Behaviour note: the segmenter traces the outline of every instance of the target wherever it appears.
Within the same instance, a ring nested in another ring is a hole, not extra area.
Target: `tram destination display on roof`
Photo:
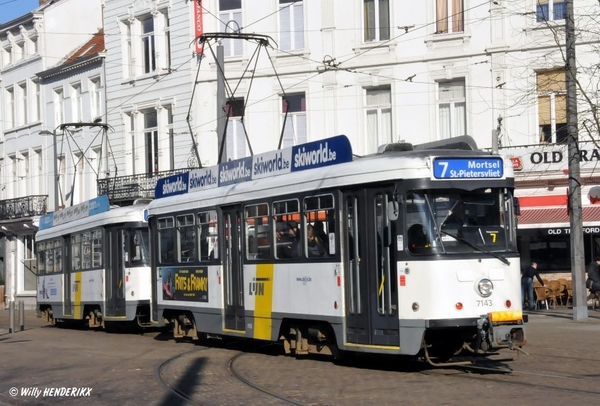
[[[504,167],[502,158],[498,157],[475,157],[473,158],[434,158],[433,162],[434,164],[433,177],[436,179],[458,179],[481,178],[502,178],[504,175]]]
[[[155,198],[160,198],[199,191],[268,177],[338,164],[352,161],[352,147],[346,135],[339,135],[333,137],[256,155],[238,159],[205,168],[192,170],[186,173],[174,175],[158,180],[155,192]]]

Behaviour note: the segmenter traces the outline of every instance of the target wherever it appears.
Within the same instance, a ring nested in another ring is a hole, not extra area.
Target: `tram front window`
[[[146,229],[131,229],[126,236],[126,266],[143,266],[148,265],[149,259],[149,231]]]
[[[411,254],[420,255],[484,252],[516,252],[516,237],[513,210],[513,196],[508,190],[499,188],[487,188],[470,191],[455,190],[415,191],[408,193],[406,209],[408,249]]]

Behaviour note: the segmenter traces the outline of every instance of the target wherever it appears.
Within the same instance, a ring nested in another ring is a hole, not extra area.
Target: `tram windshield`
[[[506,260],[497,253],[516,252],[516,238],[513,207],[513,197],[510,190],[502,188],[486,188],[470,191],[454,190],[412,191],[408,193],[406,205],[408,249],[410,253],[418,255],[470,253],[477,252],[485,253],[499,258],[504,261]]]
[[[125,246],[126,250],[125,252],[126,266],[130,267],[145,266],[149,265],[149,229],[131,229],[126,232],[125,238],[126,238]]]

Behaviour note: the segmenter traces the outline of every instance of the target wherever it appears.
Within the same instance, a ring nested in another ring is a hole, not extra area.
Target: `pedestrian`
[[[586,282],[586,287],[593,293],[600,291],[600,255],[596,256],[594,261],[589,264],[587,269],[588,275]]]
[[[536,262],[531,262],[531,265],[526,268],[523,272],[521,280],[521,290],[522,306],[526,309],[525,300],[526,292],[528,298],[529,310],[533,310],[536,308],[536,304],[534,298],[533,277],[535,276],[542,286],[544,286],[543,280],[541,278],[537,269],[538,265]]]

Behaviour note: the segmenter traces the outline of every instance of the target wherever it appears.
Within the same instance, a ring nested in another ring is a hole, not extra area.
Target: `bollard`
[[[9,333],[13,333],[14,331],[14,303],[15,302],[11,301],[9,303]]]
[[[22,301],[19,301],[19,321],[20,331],[24,331],[24,309],[25,311],[24,301],[20,300]]]

